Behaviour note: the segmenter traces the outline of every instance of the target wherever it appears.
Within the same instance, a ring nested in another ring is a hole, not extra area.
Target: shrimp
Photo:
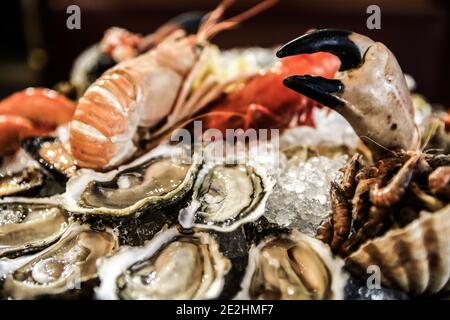
[[[417,168],[421,160],[420,155],[412,155],[404,165],[394,177],[390,183],[384,187],[380,188],[378,183],[374,184],[370,191],[370,199],[372,203],[379,207],[389,207],[396,203],[398,203],[403,196],[410,183]]]
[[[192,103],[188,98],[197,99],[195,94],[190,95],[191,85],[206,59],[210,45],[208,40],[220,31],[234,27],[244,20],[272,6],[278,0],[265,0],[252,8],[230,19],[219,21],[228,7],[232,4],[235,0],[224,0],[216,9],[211,12],[200,26],[197,34],[187,36],[183,30],[178,30],[172,33],[156,47],[137,57],[122,62],[107,71],[88,88],[78,104],[71,124],[69,141],[72,154],[78,166],[99,169],[105,169],[122,163],[137,151],[133,141],[138,127],[149,128],[156,135],[169,129],[179,122],[188,118],[217,97],[212,94],[208,100],[203,99],[201,103]],[[190,110],[185,110],[188,105]]]

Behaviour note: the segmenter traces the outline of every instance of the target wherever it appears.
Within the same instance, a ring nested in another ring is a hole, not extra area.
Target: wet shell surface
[[[249,263],[241,286],[242,290],[237,294],[236,299],[276,300],[283,299],[317,300],[328,299],[344,299],[344,288],[348,278],[347,274],[343,271],[344,261],[333,256],[328,246],[315,239],[296,231],[289,233],[267,238],[257,245],[253,245],[249,252]]]
[[[0,258],[5,256],[20,255],[46,247],[59,239],[68,227],[68,220],[61,208],[51,204],[40,204],[13,202],[0,203]]]
[[[140,247],[132,247],[124,246],[116,254],[99,260],[99,275],[101,282],[100,287],[96,288],[96,298],[101,299],[138,299],[142,300],[177,299],[213,299],[218,297],[224,287],[225,277],[231,266],[230,262],[219,250],[219,243],[208,233],[198,232],[191,234],[182,234],[175,228],[160,231],[151,241]]]
[[[15,173],[7,175],[0,175],[0,197],[4,197],[26,192],[40,187],[44,184],[44,174],[38,169],[31,167]]]
[[[204,229],[211,229],[222,232],[229,232],[248,222],[255,221],[264,214],[266,201],[271,193],[275,184],[274,178],[268,173],[264,167],[253,164],[235,164],[215,163],[213,162],[205,164],[199,173],[196,181],[194,187],[193,199],[189,207],[181,210],[179,216],[180,224],[186,229],[194,227]]]
[[[54,137],[34,137],[26,139],[22,143],[22,147],[29,155],[32,158],[44,169],[53,175],[53,176],[62,181],[66,181],[70,177],[76,173],[76,167],[72,158],[65,148],[63,142]]]
[[[197,156],[190,157],[183,162],[176,157],[176,149],[168,146],[163,146],[158,148],[127,165],[106,173],[99,173],[92,170],[82,169],[78,176],[71,178],[67,184],[67,191],[61,198],[61,204],[67,211],[82,214],[102,214],[116,216],[124,216],[132,214],[143,208],[160,208],[174,203],[183,198],[191,189],[201,161]]]
[[[97,273],[96,263],[97,259],[115,250],[118,245],[117,238],[110,228],[103,231],[98,231],[92,230],[90,226],[86,224],[72,223],[68,229],[58,242],[39,253],[26,260],[21,259],[24,264],[18,263],[18,268],[6,276],[3,283],[3,292],[8,298],[17,299],[31,299],[46,296],[58,295],[73,289],[80,289],[82,283],[96,277]]]
[[[393,287],[414,294],[431,294],[450,289],[450,204],[435,213],[422,212],[420,217],[402,229],[395,229],[388,232],[383,236],[369,241],[358,250],[347,258],[346,262],[349,269],[360,276],[367,276],[366,270],[370,266],[379,266],[381,273],[381,281],[383,285]]]

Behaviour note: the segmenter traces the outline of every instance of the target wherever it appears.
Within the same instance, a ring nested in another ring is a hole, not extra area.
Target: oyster
[[[39,170],[35,168],[31,167],[15,173],[6,175],[0,175],[0,197],[10,196],[16,194],[22,193],[36,189],[42,186],[44,182],[44,174]]]
[[[45,296],[50,296],[60,294],[75,288],[80,288],[80,284],[96,277],[97,273],[96,262],[98,258],[110,253],[118,246],[117,239],[114,233],[109,229],[102,231],[93,231],[90,226],[86,224],[73,223],[59,241],[35,256],[35,257],[10,274],[6,276],[3,285],[4,294],[10,298],[17,299],[30,299]]]
[[[334,258],[329,248],[317,240],[293,230],[290,234],[284,234],[274,237],[269,237],[250,249],[248,267],[241,286],[241,292],[237,295],[237,299],[312,299],[342,299],[347,276],[343,270],[344,261]]]
[[[170,147],[164,148],[159,148],[128,165],[123,166],[116,170],[106,173],[99,173],[92,170],[81,170],[79,175],[70,179],[67,184],[67,191],[62,197],[62,204],[65,209],[71,212],[85,214],[107,214],[115,216],[122,216],[129,215],[145,208],[160,208],[175,203],[186,195],[191,190],[200,162],[198,157],[194,156],[184,162],[178,160],[170,150],[176,151]]]
[[[29,138],[23,141],[22,146],[25,151],[47,171],[60,180],[65,181],[70,177],[75,174],[76,167],[72,158],[60,140],[54,137],[32,137],[34,138]]]
[[[6,175],[18,172],[24,170],[24,169],[33,167],[38,168],[39,164],[33,159],[30,156],[22,147],[17,152],[10,156],[0,157],[0,175]]]
[[[101,282],[100,287],[96,288],[96,296],[100,299],[210,299],[217,298],[221,292],[225,281],[225,277],[231,266],[229,260],[221,254],[217,241],[208,233],[181,234],[176,228],[160,231],[150,242],[141,247],[123,247],[113,256],[103,258],[99,262],[99,275]]]
[[[414,294],[431,294],[450,290],[450,205],[447,206],[433,213],[422,212],[419,218],[403,228],[390,230],[385,235],[368,241],[346,259],[347,267],[355,274],[361,276],[367,276],[366,271],[368,266],[373,265],[379,266],[382,285],[396,288]]]
[[[38,204],[14,202],[0,203],[0,257],[9,256],[13,256],[19,253],[21,255],[46,247],[59,239],[68,226],[68,220],[61,208],[51,204]]]
[[[193,200],[190,206],[180,211],[179,220],[181,225],[185,228],[190,228],[195,227],[215,230],[225,232],[234,230],[241,225],[251,221],[255,221],[264,214],[265,206],[268,197],[272,191],[275,181],[266,171],[263,167],[247,164],[223,164],[209,163],[199,172],[197,181],[194,186]]]

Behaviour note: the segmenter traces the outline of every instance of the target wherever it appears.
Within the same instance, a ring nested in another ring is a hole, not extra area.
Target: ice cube
[[[268,220],[279,225],[296,229],[311,236],[314,236],[317,228],[323,218],[331,214],[331,208],[329,196],[329,182],[341,179],[342,175],[339,169],[344,166],[348,158],[348,155],[342,155],[332,159],[321,156],[311,158],[302,163],[288,163],[277,178],[277,184],[271,196],[269,197],[265,214]]]

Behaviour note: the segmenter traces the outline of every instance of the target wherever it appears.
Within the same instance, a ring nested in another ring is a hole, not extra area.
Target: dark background
[[[351,0],[334,1],[330,0],[281,0],[277,6],[262,14],[246,22],[237,30],[225,31],[212,40],[224,48],[239,46],[274,46],[285,42],[301,34],[309,28],[335,27],[348,29],[365,34],[374,39],[385,43],[396,55],[404,71],[412,75],[418,83],[418,91],[422,93],[432,102],[439,102],[450,106],[449,55],[449,13],[446,0],[411,0],[389,1],[363,0],[359,1]],[[66,79],[74,58],[86,47],[100,40],[105,29],[114,25],[145,34],[150,32],[173,16],[186,11],[197,10],[207,11],[213,9],[219,1],[207,0],[66,0],[9,0],[1,2],[0,25],[0,97],[28,86],[53,86],[56,82]],[[367,30],[366,25],[366,7],[372,3],[381,6],[381,30]],[[67,30],[66,25],[66,7],[76,3],[81,9],[81,30]],[[256,3],[256,0],[238,0],[236,5],[230,10],[230,14],[235,13]]]

